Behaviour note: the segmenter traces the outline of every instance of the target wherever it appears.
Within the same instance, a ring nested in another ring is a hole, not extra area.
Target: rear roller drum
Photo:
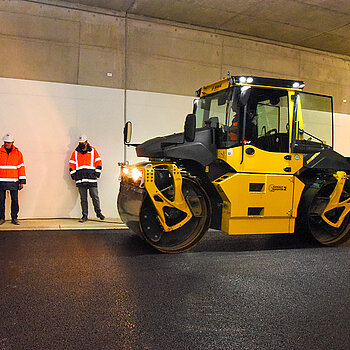
[[[143,235],[146,241],[152,246],[161,252],[172,253],[179,253],[193,248],[201,239],[208,229],[210,218],[210,206],[209,201],[205,192],[199,184],[192,179],[184,177],[182,183],[182,191],[193,215],[190,220],[181,227],[172,231],[167,232],[163,232],[161,225],[158,220],[156,211],[149,196],[146,196],[141,208],[140,219],[140,224]],[[184,212],[174,208],[168,207],[164,209],[168,225],[174,225],[184,219]],[[173,192],[171,187],[162,192],[168,198],[172,196]]]
[[[326,208],[330,200],[330,196],[333,192],[337,182],[329,180],[319,184],[314,184],[306,190],[301,199],[301,206],[299,209],[300,217],[298,221],[298,231],[308,232],[308,235],[322,245],[334,246],[343,243],[349,239],[350,231],[350,213],[347,214],[339,227],[335,227],[326,222],[322,217],[322,214]],[[339,219],[345,207],[340,206],[325,213],[326,218],[332,223],[336,223]],[[341,197],[340,202],[344,201],[350,198],[350,187],[348,181],[346,181]]]

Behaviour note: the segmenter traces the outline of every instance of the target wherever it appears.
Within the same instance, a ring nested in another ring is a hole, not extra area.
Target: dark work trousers
[[[90,196],[92,200],[94,208],[96,215],[98,215],[101,213],[100,204],[97,187],[84,186],[80,186],[78,187],[80,195],[82,211],[82,215],[87,217],[88,215],[88,209],[87,192],[89,189]]]
[[[19,210],[18,191],[19,190],[9,190],[10,191],[11,201],[11,218],[13,219],[17,219],[18,214]],[[5,219],[5,206],[6,192],[7,190],[0,190],[0,219],[3,220]]]

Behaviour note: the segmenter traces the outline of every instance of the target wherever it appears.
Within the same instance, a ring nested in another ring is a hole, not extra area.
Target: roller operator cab
[[[118,209],[123,222],[152,246],[162,252],[175,253],[190,249],[197,244],[209,228],[221,230],[229,234],[264,234],[301,232],[324,245],[337,245],[348,239],[350,228],[350,183],[348,177],[350,165],[347,159],[333,150],[333,105],[331,97],[303,92],[304,82],[254,77],[231,76],[197,90],[193,113],[186,117],[183,133],[152,139],[136,146],[137,156],[149,158],[149,161],[132,165],[122,164]],[[127,143],[130,135],[130,122],[123,131]]]

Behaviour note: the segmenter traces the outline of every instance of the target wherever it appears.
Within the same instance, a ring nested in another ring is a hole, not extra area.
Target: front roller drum
[[[201,239],[207,231],[210,223],[210,202],[205,192],[197,182],[184,176],[182,183],[182,191],[186,201],[192,213],[192,218],[182,226],[172,231],[164,232],[158,218],[157,213],[151,200],[147,195],[142,205],[140,215],[140,227],[145,240],[152,246],[161,252],[172,253],[179,253],[193,248]],[[175,224],[184,219],[184,211],[168,208],[166,214],[169,224]],[[163,193],[171,197],[171,188],[168,193]]]
[[[335,227],[335,223],[339,220],[345,208],[340,205],[324,214],[333,192],[337,184],[338,183],[331,178],[321,183],[315,183],[306,190],[301,199],[301,204],[298,210],[298,215],[297,224],[299,232],[305,232],[314,240],[323,245],[332,246],[338,245],[347,241],[350,237],[350,213],[347,214],[342,221],[339,227]],[[347,202],[350,197],[350,185],[348,180],[347,180],[341,194],[340,202]],[[327,221],[322,218],[322,214],[326,215]]]
[[[143,238],[142,232],[140,228],[140,214],[141,208],[147,194],[145,190],[137,186],[136,186],[121,182],[120,189],[118,197],[117,204],[118,211],[123,222],[133,231]]]

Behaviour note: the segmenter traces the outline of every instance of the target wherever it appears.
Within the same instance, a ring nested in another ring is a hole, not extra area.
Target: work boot
[[[87,216],[83,215],[81,219],[78,221],[81,223],[88,221],[88,220]]]
[[[18,219],[13,219],[12,218],[11,223],[15,225],[19,225]]]
[[[97,216],[100,220],[104,220],[105,218],[105,217],[102,213],[98,213],[100,214],[97,214]]]
[[[5,222],[5,220],[4,219],[0,219],[0,225],[4,224]]]

